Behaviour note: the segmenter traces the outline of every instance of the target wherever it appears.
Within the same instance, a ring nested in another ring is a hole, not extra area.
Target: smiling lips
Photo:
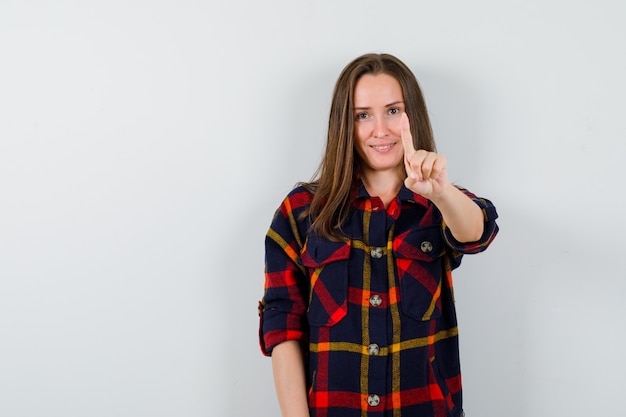
[[[391,144],[379,145],[370,145],[370,147],[379,152],[383,152],[383,153],[388,151],[396,144],[394,143],[389,143]]]

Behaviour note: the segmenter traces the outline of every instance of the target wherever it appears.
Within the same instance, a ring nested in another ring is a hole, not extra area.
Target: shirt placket
[[[388,347],[387,342],[387,301],[388,297],[387,278],[387,260],[388,252],[387,248],[386,215],[383,203],[375,197],[372,201],[372,209],[367,227],[368,232],[367,241],[369,249],[370,279],[368,284],[370,292],[369,305],[364,313],[368,315],[367,321],[368,325],[364,337],[365,352],[368,357],[367,389],[365,401],[368,409],[368,416],[383,415],[386,408],[387,392]]]

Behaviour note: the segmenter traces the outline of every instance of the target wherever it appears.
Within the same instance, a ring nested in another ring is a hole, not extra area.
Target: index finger
[[[404,149],[405,157],[410,158],[416,151],[414,147],[413,140],[410,129],[410,125],[408,117],[406,113],[402,113],[401,118],[401,137]]]

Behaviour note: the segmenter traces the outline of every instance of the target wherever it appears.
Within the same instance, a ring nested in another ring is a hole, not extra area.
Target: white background
[[[279,416],[269,362],[258,349],[256,304],[263,291],[263,238],[276,206],[297,181],[310,179],[322,152],[331,92],[339,72],[352,58],[367,52],[390,52],[407,62],[423,86],[440,152],[447,154],[453,180],[496,203],[502,231],[487,253],[467,258],[455,275],[467,417],[624,416],[625,354],[624,196],[626,140],[626,3],[616,0],[335,1],[283,0],[217,2],[196,0],[0,1],[0,415],[4,417],[215,416]]]

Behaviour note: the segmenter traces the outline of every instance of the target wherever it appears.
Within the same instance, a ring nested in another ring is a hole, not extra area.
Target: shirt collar
[[[429,207],[429,200],[424,197],[420,195],[415,193],[402,184],[401,188],[398,193],[397,198],[400,198],[400,203],[404,203],[415,204],[425,207]],[[363,182],[361,178],[357,178],[356,181],[352,201],[360,199],[367,199],[371,198],[370,194],[367,191]]]
[[[408,189],[403,183],[401,189],[399,190],[398,197],[401,203],[411,203],[420,205],[424,207],[429,207],[429,200],[422,196]]]

